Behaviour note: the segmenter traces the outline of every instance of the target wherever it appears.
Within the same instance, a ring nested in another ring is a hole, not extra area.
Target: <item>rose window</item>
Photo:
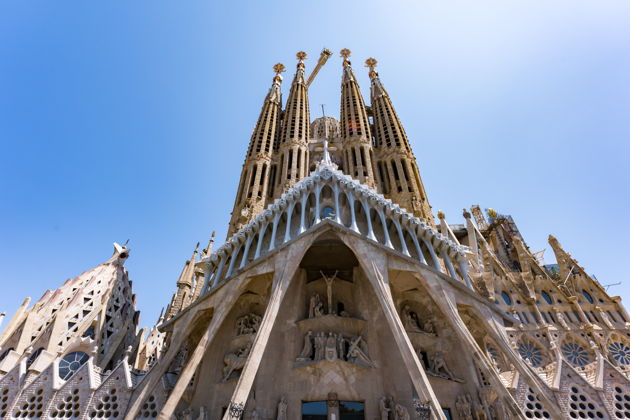
[[[525,360],[529,362],[532,366],[536,367],[541,365],[543,358],[542,354],[539,348],[534,345],[530,343],[521,343],[518,347],[518,351],[521,357]]]
[[[64,356],[59,363],[59,375],[62,380],[66,380],[70,378],[73,374],[77,372],[82,365],[86,363],[89,357],[86,353],[82,352],[73,352]]]
[[[609,346],[608,350],[611,356],[615,361],[621,365],[630,365],[630,348],[624,344],[620,342],[612,342]]]
[[[590,357],[586,351],[579,344],[575,343],[565,343],[562,347],[562,352],[565,358],[572,364],[578,366],[584,366],[590,361]]]

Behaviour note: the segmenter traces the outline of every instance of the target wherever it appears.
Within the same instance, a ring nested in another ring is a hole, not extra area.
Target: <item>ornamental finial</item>
[[[307,57],[307,53],[303,51],[298,51],[300,52],[296,53],[296,58],[300,61],[302,61],[306,59]]]
[[[376,59],[372,57],[369,58],[365,60],[365,66],[369,68],[370,69],[369,73],[369,77],[372,78],[378,76],[378,73],[374,70],[378,63]]]
[[[340,57],[344,58],[344,61],[347,61],[351,54],[351,52],[349,49],[345,48],[340,51]]]
[[[443,220],[445,217],[445,213],[441,210],[439,210],[437,214],[438,218],[441,220]]]
[[[283,72],[285,71],[285,67],[282,63],[278,63],[273,66],[273,68],[274,72],[278,75]]]

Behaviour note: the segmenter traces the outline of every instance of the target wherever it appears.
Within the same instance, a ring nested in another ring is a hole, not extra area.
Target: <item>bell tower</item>
[[[269,179],[275,175],[276,168],[271,166],[273,147],[280,130],[280,120],[282,101],[281,88],[282,78],[281,74],[284,70],[284,65],[279,63],[274,66],[275,75],[270,90],[265,98],[259,118],[252,134],[242,171],[237,194],[235,200],[228,231],[228,238],[250,219],[262,211],[265,206],[270,186]]]
[[[308,55],[301,50],[295,55],[298,61],[297,68],[283,115],[282,133],[279,139],[279,144],[277,154],[277,181],[274,191],[274,197],[278,197],[289,188],[307,175],[309,155],[308,144],[310,121],[310,114],[308,96],[308,89],[305,77],[305,68],[304,61]]]
[[[344,152],[344,165],[347,174],[372,188],[376,187],[373,165],[372,139],[369,120],[363,98],[349,59],[351,53],[349,49],[342,49],[340,53],[343,60],[340,115],[341,135]]]
[[[395,110],[389,95],[380,80],[379,75],[375,68],[378,60],[369,57],[366,61],[366,66],[370,69],[369,74],[371,81],[371,105],[374,118],[374,130],[377,160],[377,166],[383,194],[425,221],[433,225],[435,224],[429,203],[407,135]]]

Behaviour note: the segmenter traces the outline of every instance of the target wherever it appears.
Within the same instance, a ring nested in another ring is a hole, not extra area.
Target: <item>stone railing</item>
[[[464,282],[468,287],[472,288],[467,272],[467,247],[456,244],[433,228],[398,205],[336,169],[334,164],[321,163],[311,175],[299,182],[238,231],[210,256],[204,260],[206,267],[205,283],[202,295],[234,275],[259,258],[291,241],[326,220],[345,227],[369,240],[396,251],[455,279]]]

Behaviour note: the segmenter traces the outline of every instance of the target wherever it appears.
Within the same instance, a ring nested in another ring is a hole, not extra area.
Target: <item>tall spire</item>
[[[278,151],[276,159],[278,176],[274,192],[274,196],[278,197],[292,185],[307,175],[308,171],[308,142],[310,122],[310,113],[308,97],[308,89],[305,78],[305,66],[304,61],[307,55],[303,50],[295,54],[298,61],[296,71],[283,115],[282,133],[279,139]]]
[[[282,79],[281,73],[284,72],[284,65],[279,63],[273,66],[275,74],[271,87],[265,98],[258,120],[251,137],[247,154],[243,167],[228,231],[228,237],[235,232],[251,218],[264,209],[267,198],[272,196],[273,192],[268,190],[274,186],[269,180],[275,176],[276,170],[271,164],[274,144],[280,132],[280,119],[282,103],[281,87]]]
[[[186,307],[190,300],[195,270],[195,265],[200,244],[198,242],[194,250],[190,260],[186,261],[176,284],[177,286],[177,290],[175,294],[171,305],[167,314],[167,318],[172,317]]]
[[[341,135],[344,151],[344,168],[346,173],[373,188],[376,186],[374,174],[373,162],[372,139],[369,120],[363,98],[349,59],[351,52],[347,49],[342,49],[340,54],[343,59],[341,105],[340,109],[341,127]]]
[[[417,216],[434,225],[434,220],[417,164],[406,134],[389,96],[382,83],[376,70],[377,60],[369,57],[366,61],[366,66],[370,69],[369,74],[371,81],[371,106],[374,117],[374,131],[376,143],[377,165],[381,191],[388,197]]]

